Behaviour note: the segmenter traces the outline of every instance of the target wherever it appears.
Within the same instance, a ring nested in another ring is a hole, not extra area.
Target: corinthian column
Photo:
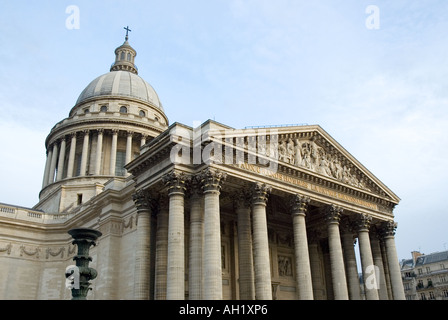
[[[116,165],[117,148],[118,134],[119,130],[117,129],[113,129],[112,132],[112,141],[110,155],[110,159],[109,174],[111,175],[115,175]]]
[[[126,151],[125,156],[125,164],[128,164],[132,159],[132,146],[133,132],[128,130],[127,135]],[[128,176],[131,174],[126,171],[126,176]]]
[[[379,299],[382,300],[389,300],[387,288],[386,275],[385,276],[384,265],[382,255],[380,242],[377,228],[371,229],[369,233],[372,252],[373,260],[376,267],[378,267],[379,274],[378,275],[379,279],[377,279],[379,287],[378,289]]]
[[[203,254],[204,232],[204,219],[203,196],[199,186],[200,180],[198,175],[191,178],[190,199],[190,228],[189,251],[189,300],[198,300],[202,299],[203,287]]]
[[[152,211],[151,200],[147,192],[140,189],[133,194],[133,199],[137,208],[138,223],[137,228],[135,252],[134,296],[135,300],[148,300],[150,297],[150,254],[151,250],[150,245],[151,233],[150,235],[151,225],[151,217]]]
[[[77,136],[76,132],[70,134],[71,138],[70,148],[68,165],[67,172],[67,178],[71,178],[73,175],[74,163],[75,159],[76,145],[77,140]]]
[[[255,300],[254,274],[253,253],[252,245],[251,222],[250,195],[247,191],[243,189],[237,192],[234,197],[234,207],[237,215],[238,241],[239,280],[240,300]]]
[[[47,152],[47,156],[46,161],[44,175],[42,184],[42,188],[46,187],[48,184],[49,176],[52,154],[52,149],[48,148]]]
[[[393,298],[395,300],[405,300],[404,288],[402,281],[400,268],[395,243],[394,237],[397,223],[393,221],[388,221],[383,223],[382,227],[383,237],[385,245],[389,269]]]
[[[64,170],[63,170],[65,158],[66,141],[65,137],[62,137],[61,140],[61,147],[60,147],[58,163],[57,170],[57,176],[56,181],[58,181],[62,179],[63,173]]]
[[[81,159],[80,172],[80,176],[84,176],[86,175],[87,163],[88,156],[89,138],[89,130],[84,130],[84,137],[82,151]]]
[[[51,162],[50,168],[48,176],[48,184],[50,184],[54,182],[54,178],[55,174],[56,164],[58,152],[58,146],[57,142],[54,142],[52,151]]]
[[[366,297],[367,300],[379,300],[378,291],[378,281],[376,273],[376,269],[373,260],[369,236],[369,230],[372,218],[367,215],[361,214],[355,222],[357,227],[359,244],[363,277],[365,289]]]
[[[296,271],[297,275],[296,277],[298,292],[298,300],[313,300],[313,296],[312,279],[310,265],[307,236],[305,221],[305,217],[310,199],[307,197],[297,194],[293,196],[291,203],[291,211],[293,222],[294,243],[295,253]]]
[[[352,223],[351,224],[348,218],[343,220],[342,224],[339,225],[342,227],[341,233],[343,252],[344,256],[345,266],[347,281],[349,296],[350,300],[361,300],[361,295],[359,277],[358,273],[356,257],[354,245],[355,244],[355,240],[353,232]]]
[[[183,300],[185,297],[185,266],[184,221],[184,201],[186,176],[182,173],[174,171],[166,174],[162,177],[162,181],[168,186],[169,206],[168,239],[167,274],[167,300]]]
[[[98,130],[97,139],[96,157],[95,162],[95,175],[100,175],[101,171],[101,165],[102,151],[103,137],[104,129],[100,129]]]
[[[226,173],[211,168],[207,168],[201,172],[200,177],[204,194],[204,262],[203,266],[204,278],[204,299],[211,300],[217,300],[222,299],[222,273],[221,240],[220,217],[220,210],[219,197],[221,186],[226,178]]]
[[[328,239],[331,268],[334,296],[335,300],[348,300],[348,294],[344,263],[339,228],[339,224],[342,208],[335,205],[327,206],[326,218],[328,233]]]
[[[168,200],[165,195],[161,195],[159,199],[159,210],[157,218],[156,243],[155,280],[154,292],[154,296],[155,300],[166,300],[167,273],[167,256],[168,248],[167,250],[168,242],[168,219],[169,215]]]
[[[271,191],[271,187],[261,183],[255,183],[253,189],[252,207],[253,223],[253,238],[254,258],[255,280],[256,300],[272,300],[271,275],[271,271],[269,251],[266,211],[266,207],[268,196]]]

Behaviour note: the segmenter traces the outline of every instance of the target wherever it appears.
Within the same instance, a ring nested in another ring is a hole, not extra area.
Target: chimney
[[[413,259],[413,263],[415,266],[416,261],[419,256],[423,256],[421,255],[423,254],[418,251],[412,251],[411,254]]]

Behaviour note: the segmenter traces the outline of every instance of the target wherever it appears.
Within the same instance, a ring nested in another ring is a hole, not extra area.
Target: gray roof
[[[76,103],[77,104],[91,98],[103,96],[109,96],[128,97],[138,99],[144,102],[149,103],[164,112],[162,105],[156,92],[151,85],[139,76],[131,72],[125,71],[111,71],[96,78],[82,91]]]
[[[427,255],[423,255],[417,258],[416,262],[416,266],[422,265],[429,264],[441,261],[447,261],[448,259],[448,251],[442,251],[444,252],[440,252],[432,253]]]

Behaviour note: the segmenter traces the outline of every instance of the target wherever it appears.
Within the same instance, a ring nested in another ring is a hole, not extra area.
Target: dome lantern
[[[115,53],[116,58],[109,71],[121,71],[119,70],[127,71],[138,74],[138,70],[134,62],[135,58],[137,54],[135,50],[131,47],[128,41],[128,32],[131,31],[129,27],[125,27],[126,32],[125,41],[120,47],[116,48]]]

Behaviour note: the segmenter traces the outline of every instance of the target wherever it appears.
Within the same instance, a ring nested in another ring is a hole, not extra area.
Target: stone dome
[[[162,105],[156,92],[151,85],[138,75],[128,71],[118,70],[120,71],[111,71],[96,78],[84,89],[77,100],[76,105],[78,105],[87,100],[98,97],[121,97],[137,99],[145,103],[147,103],[157,108],[161,111],[164,112]]]

